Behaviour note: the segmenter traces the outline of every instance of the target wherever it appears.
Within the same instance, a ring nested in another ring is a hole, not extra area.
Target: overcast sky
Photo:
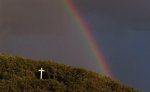
[[[78,27],[73,21],[72,17],[68,15],[65,9],[62,1],[58,0],[0,0],[0,52],[3,52],[18,55],[22,55],[30,58],[39,59],[53,59],[58,62],[86,68],[94,71],[99,72],[100,65],[96,62],[92,55],[93,54],[86,45],[85,40],[82,35]],[[90,25],[93,32],[98,43],[102,48],[114,75],[116,79],[120,80],[124,83],[132,86],[145,92],[149,92],[150,78],[149,68],[150,62],[150,57],[149,59],[150,51],[150,5],[149,0],[93,0],[73,0],[74,4],[80,13],[80,14]]]

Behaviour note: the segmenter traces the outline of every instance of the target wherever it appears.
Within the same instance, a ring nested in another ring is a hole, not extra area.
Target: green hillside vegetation
[[[13,56],[5,54],[0,54],[0,92],[138,92],[133,89],[134,88],[128,87],[123,85],[117,81],[115,81],[108,77],[103,76],[93,72],[78,68],[76,68],[66,65],[62,64],[58,64],[51,61],[40,61],[28,59],[21,57],[17,56]],[[37,71],[42,67],[45,71],[43,74],[43,78],[41,81],[40,77],[40,72]]]

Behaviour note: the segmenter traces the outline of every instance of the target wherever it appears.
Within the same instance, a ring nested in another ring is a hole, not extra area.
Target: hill
[[[21,57],[17,56],[13,56],[5,54],[0,54],[0,92],[138,92],[133,89],[134,88],[128,87],[123,85],[117,81],[112,80],[111,78],[103,76],[93,72],[78,68],[76,68],[62,64],[58,64],[51,61],[40,61],[28,59]],[[41,67],[46,71],[44,72],[43,73],[43,79],[40,79],[40,72],[38,71]]]

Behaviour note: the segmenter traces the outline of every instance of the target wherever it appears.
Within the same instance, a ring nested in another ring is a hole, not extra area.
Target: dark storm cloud
[[[0,0],[1,4],[2,4],[0,10],[1,15],[0,18],[0,27],[5,27],[10,26],[14,33],[15,32],[42,32],[40,33],[47,32],[51,32],[52,30],[56,30],[52,32],[57,32],[62,29],[65,25],[64,21],[63,21],[65,14],[61,4],[58,0],[22,0]]]
[[[113,21],[117,21],[117,23],[121,26],[128,27],[134,30],[142,31],[145,30],[150,30],[150,12],[149,1],[147,0],[93,0],[74,0],[75,5],[77,6],[78,10],[80,10],[82,14],[94,15],[102,17],[107,17],[107,18],[112,20]]]

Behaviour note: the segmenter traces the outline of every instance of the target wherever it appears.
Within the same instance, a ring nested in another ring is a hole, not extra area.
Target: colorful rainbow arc
[[[95,55],[95,59],[96,58],[99,63],[100,61],[101,68],[104,75],[111,77],[113,77],[113,76],[106,61],[105,57],[97,43],[88,24],[86,23],[83,17],[81,17],[78,11],[73,4],[72,0],[64,0],[65,5],[66,9],[70,12],[70,15],[74,17],[75,22],[79,23],[79,27],[82,32],[84,35],[91,49]]]

